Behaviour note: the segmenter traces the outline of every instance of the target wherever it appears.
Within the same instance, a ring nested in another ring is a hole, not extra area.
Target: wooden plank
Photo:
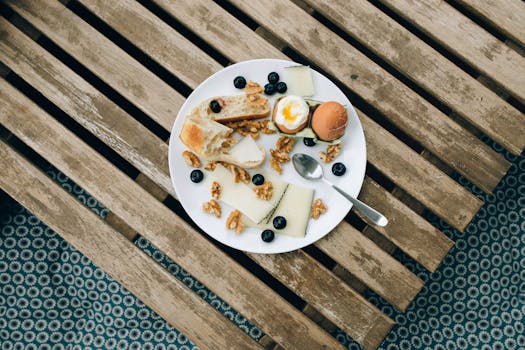
[[[100,115],[96,113],[89,113],[89,109],[83,112],[86,104],[73,100],[69,96],[83,95],[87,92],[76,86],[85,86],[74,73],[64,68],[62,64],[58,62],[37,45],[26,38],[8,23],[3,23],[0,19],[0,27],[5,32],[4,39],[0,44],[0,59],[5,60],[26,80],[38,88],[55,103],[67,111],[75,111],[75,118],[82,122],[82,118],[95,119],[101,125],[106,127],[92,130],[95,135],[106,139],[113,138],[120,141],[129,148],[128,140],[142,139],[143,144],[140,152],[144,152],[143,157],[137,154],[130,158],[131,152],[124,148],[115,146],[115,142],[105,142],[111,147],[135,164],[141,165],[140,159],[154,159],[156,163],[148,163],[148,166],[158,169],[161,173],[151,178],[162,183],[169,181],[167,165],[164,160],[158,157],[151,157],[147,154],[151,152],[158,154],[166,155],[166,151],[154,136],[150,139],[141,137],[142,129],[128,122],[133,120],[123,114]],[[299,290],[299,294],[306,299],[311,301],[320,308],[324,314],[343,320],[357,310],[356,304],[364,302],[358,295],[354,295],[339,281],[339,289],[348,292],[348,308],[342,307],[333,308],[336,302],[325,303],[323,293],[319,297],[313,288],[310,292]],[[359,320],[354,326],[350,327],[351,322],[340,322],[341,326],[358,341],[366,345],[372,341],[366,338],[366,327],[372,327],[363,320]],[[128,237],[133,237],[136,232],[117,216],[112,213],[107,218],[123,230]],[[334,276],[326,275],[323,267],[317,263],[310,265],[311,272],[328,279],[323,285],[337,282],[329,280]],[[303,266],[306,254],[302,253],[291,265],[296,270]],[[297,278],[284,268],[277,277],[283,279]],[[371,305],[365,303],[358,314],[370,315]],[[281,262],[276,261],[270,266],[274,268],[280,264],[289,264],[291,261]],[[73,84],[66,89],[61,88],[65,81]],[[111,129],[110,137],[98,129],[104,130]],[[338,296],[337,298],[342,304],[346,300]],[[369,319],[379,321],[377,315]],[[157,193],[157,197],[165,198],[162,194]],[[327,309],[323,304],[330,305]],[[87,94],[93,95],[92,91]]]
[[[327,348],[342,349],[341,344],[254,276],[199,234],[180,218],[105,159],[89,147],[3,80],[0,80],[0,122],[29,146],[44,157],[91,194],[150,242],[238,311],[257,325],[260,329],[286,348],[295,349],[323,349]]]
[[[485,0],[481,1],[477,0],[455,0],[459,3],[478,16],[482,18],[510,38],[524,47],[525,47],[525,6],[522,1],[516,0]]]
[[[501,99],[491,91],[392,19],[365,0],[338,1],[322,0],[304,0],[310,5],[340,27],[347,33],[358,40],[369,49],[456,111],[464,118],[518,156],[525,147],[525,115]]]
[[[192,43],[137,2],[132,0],[117,0],[108,2],[103,0],[80,0],[82,4],[155,60],[187,84],[194,88],[210,75],[223,68],[222,66]]]
[[[262,349],[255,341],[192,291],[182,282],[170,274],[157,263],[66,192],[32,164],[7,146],[4,142],[0,142],[0,187],[57,232],[64,239],[85,255],[168,322],[186,335],[202,349]]]
[[[502,156],[498,154],[401,83],[365,56],[359,53],[345,41],[333,33],[292,3],[276,0],[265,2],[246,2],[234,0],[232,2],[291,46],[304,54],[312,61],[337,78],[382,112],[399,127],[486,191],[490,191],[494,188],[506,171],[509,165]],[[253,31],[250,36],[242,38],[229,45],[252,45]],[[298,16],[302,17],[300,22],[292,21]],[[310,28],[305,33],[304,28]]]
[[[35,0],[5,1],[9,6],[92,72],[165,128],[170,130],[175,115],[184,101],[184,97],[176,91],[109,40],[60,3],[55,1]]]
[[[0,16],[0,60],[6,64],[65,112],[92,133],[97,135],[102,141],[114,149],[140,171],[155,182],[166,192],[175,194],[170,180],[165,174],[168,164],[167,156],[168,146],[142,125],[93,87],[54,57],[23,34],[4,18]],[[120,137],[130,130],[135,131],[141,137],[125,138]]]
[[[366,132],[367,144],[367,159],[394,182],[439,216],[462,232],[481,206],[483,202],[436,167],[427,161],[363,113],[358,110],[359,117]]]
[[[525,59],[444,1],[436,0],[381,0],[381,2],[414,25],[434,40],[439,43],[502,86],[512,95],[523,103],[525,102],[525,90],[522,85],[525,80]]]

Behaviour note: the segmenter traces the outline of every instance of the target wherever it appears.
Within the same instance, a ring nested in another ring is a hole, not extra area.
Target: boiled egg
[[[284,133],[292,134],[302,130],[307,125],[309,114],[309,107],[305,100],[298,96],[290,95],[282,98],[277,101],[273,114],[273,120],[276,126]]]

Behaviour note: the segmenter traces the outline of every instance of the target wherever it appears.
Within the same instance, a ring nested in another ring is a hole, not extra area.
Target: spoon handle
[[[366,204],[355,198],[351,196],[341,189],[335,185],[331,184],[333,188],[347,199],[359,210],[374,223],[382,227],[386,226],[389,220],[383,215],[377,211]]]

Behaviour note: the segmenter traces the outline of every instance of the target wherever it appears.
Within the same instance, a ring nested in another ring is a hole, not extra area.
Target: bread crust
[[[204,143],[204,138],[203,131],[201,127],[193,123],[185,122],[179,136],[180,140],[189,148],[198,154],[202,155],[202,151]]]

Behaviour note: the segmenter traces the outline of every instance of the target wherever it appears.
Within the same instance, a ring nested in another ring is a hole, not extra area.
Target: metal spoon
[[[359,210],[374,223],[382,227],[387,225],[388,219],[380,213],[374,209],[359,200],[354,198],[338,187],[323,177],[323,169],[317,160],[306,154],[298,153],[293,155],[293,164],[297,172],[304,178],[308,180],[322,180],[333,188],[351,202]]]

